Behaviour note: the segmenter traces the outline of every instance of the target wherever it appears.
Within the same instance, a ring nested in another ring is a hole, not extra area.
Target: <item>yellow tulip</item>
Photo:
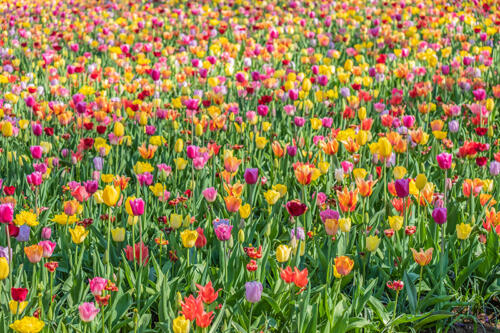
[[[403,224],[403,217],[401,216],[391,216],[387,219],[389,219],[389,223],[391,227],[394,231],[398,231],[402,228]]]
[[[0,257],[0,280],[6,279],[8,277],[9,273],[9,264],[6,258],[4,257]]]
[[[242,219],[244,219],[248,218],[251,212],[251,207],[247,202],[247,204],[240,206],[239,210],[239,214]]]
[[[124,135],[125,133],[124,125],[120,122],[115,122],[113,132],[115,136],[120,137]]]
[[[427,183],[427,179],[425,175],[426,174],[418,174],[416,178],[416,186],[419,191],[423,189]]]
[[[238,233],[238,240],[240,243],[244,243],[245,239],[245,234],[243,230],[244,229],[240,229]]]
[[[191,248],[194,246],[198,236],[198,232],[194,230],[184,230],[184,231],[180,233],[181,238],[183,246],[186,248]]]
[[[1,127],[1,132],[4,137],[9,137],[13,135],[13,127],[11,123],[7,121],[4,121]]]
[[[277,202],[280,197],[280,193],[274,190],[269,190],[264,193],[264,195],[265,199],[269,205],[273,205]]]
[[[26,307],[28,303],[27,301],[18,302],[14,300],[10,300],[12,301],[9,301],[9,307],[12,314],[14,315],[18,313],[22,313]]]
[[[349,232],[351,228],[351,222],[350,218],[340,218],[338,222],[340,227],[340,230],[344,232]]]
[[[380,239],[378,236],[368,236],[366,239],[366,248],[369,252],[373,252],[377,249],[379,245],[381,240]]]
[[[190,327],[190,321],[186,319],[182,314],[181,316],[179,316],[173,320],[173,332],[176,333],[189,333]]]
[[[391,156],[392,152],[392,146],[388,139],[384,137],[383,137],[379,139],[378,144],[378,152],[381,157],[387,158]]]
[[[181,215],[177,214],[171,214],[170,217],[170,226],[175,229],[177,229],[181,227],[183,220]]]
[[[115,228],[111,230],[112,238],[114,242],[123,242],[125,239],[125,228],[119,227],[121,228]]]
[[[81,244],[85,239],[89,233],[83,226],[78,225],[73,229],[69,229],[70,235],[71,233],[72,241],[76,244]]]
[[[115,206],[120,196],[120,190],[118,187],[114,187],[109,185],[106,185],[105,189],[104,187],[102,198],[104,203],[109,207]]]
[[[276,250],[276,258],[278,262],[282,263],[288,261],[290,257],[291,251],[291,247],[290,247],[286,245],[279,245]]]
[[[393,174],[396,179],[401,179],[406,175],[407,171],[405,167],[401,166],[395,166],[393,170]]]
[[[187,161],[184,158],[180,157],[175,159],[174,158],[174,162],[176,166],[177,171],[178,170],[183,170],[185,169],[187,165]]]
[[[126,211],[129,216],[133,216],[134,215],[131,208],[130,203],[131,201],[136,199],[135,195],[130,197],[128,197],[125,202],[125,207]]]
[[[457,236],[458,239],[463,240],[467,239],[469,237],[472,230],[472,226],[469,224],[461,223],[456,226]]]
[[[184,144],[183,140],[179,138],[179,139],[176,140],[174,147],[174,151],[178,153],[182,152]]]

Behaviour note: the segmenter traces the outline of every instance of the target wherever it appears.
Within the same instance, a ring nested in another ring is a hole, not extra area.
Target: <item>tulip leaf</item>
[[[480,258],[472,263],[472,264],[463,269],[459,274],[455,281],[454,285],[455,289],[459,289],[463,284],[469,276],[471,276],[474,272],[485,260],[484,258]]]

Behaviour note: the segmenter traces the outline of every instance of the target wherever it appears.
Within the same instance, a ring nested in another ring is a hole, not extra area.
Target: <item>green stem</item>
[[[248,329],[248,333],[251,333],[251,329],[252,317],[254,305],[254,303],[251,303],[251,306],[249,318]]]
[[[397,305],[398,303],[399,289],[396,293],[395,304],[393,312],[393,316],[392,320],[393,322],[396,316]]]
[[[421,266],[420,272],[420,276],[419,280],[420,282],[418,290],[417,298],[417,302],[421,301],[420,300],[421,290],[422,285],[423,267],[425,266]]]

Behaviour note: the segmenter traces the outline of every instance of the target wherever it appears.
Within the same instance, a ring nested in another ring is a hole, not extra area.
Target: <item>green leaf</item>
[[[362,318],[349,318],[348,321],[346,331],[348,331],[356,329],[364,328],[368,326],[373,326],[371,322],[366,319]]]
[[[407,272],[405,272],[404,275],[403,279],[405,284],[405,289],[407,293],[408,297],[409,306],[412,313],[415,313],[417,306],[418,301],[417,298],[417,294],[415,286],[412,279],[408,276]]]
[[[370,308],[375,312],[385,326],[386,326],[390,319],[390,315],[389,314],[386,310],[383,305],[378,299],[373,296],[370,296],[368,301],[367,303]]]
[[[470,265],[461,271],[458,276],[455,282],[455,289],[459,289],[463,284],[465,281],[478,267],[480,265],[484,262],[484,258],[482,258],[476,261],[475,261]]]
[[[454,316],[454,314],[449,312],[441,311],[437,311],[439,312],[434,312],[430,314],[424,318],[418,321],[414,324],[414,327],[418,329],[423,327],[428,324],[433,322],[442,320]]]

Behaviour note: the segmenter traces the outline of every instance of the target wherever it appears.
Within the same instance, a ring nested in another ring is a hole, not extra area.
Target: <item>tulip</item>
[[[262,283],[258,281],[251,281],[253,282],[249,282],[245,283],[245,288],[246,290],[245,295],[248,302],[252,303],[256,303],[260,301],[263,289]]]
[[[45,258],[49,258],[51,257],[56,246],[56,243],[52,242],[48,240],[44,240],[46,241],[41,241],[37,244],[39,245],[43,248],[43,252],[42,257]]]
[[[45,325],[43,321],[35,317],[28,316],[24,316],[21,320],[15,320],[14,323],[9,326],[12,329],[17,332],[24,333],[37,333],[41,331],[43,329]]]
[[[181,315],[174,319],[172,323],[173,327],[173,332],[176,333],[189,333],[190,327],[190,321],[186,319],[184,315]]]
[[[351,271],[354,265],[354,261],[348,257],[344,256],[339,256],[341,257],[336,257],[334,260],[335,264],[335,268],[338,274],[342,276],[344,276],[348,275]]]
[[[351,222],[350,218],[340,218],[338,221],[339,226],[341,231],[344,232],[349,232],[351,228]]]
[[[129,245],[124,249],[126,256],[127,260],[131,261],[135,260],[136,261],[140,264],[146,265],[149,259],[149,249],[142,243],[138,243],[133,245],[133,247]],[[142,255],[142,263],[141,260],[141,253]]]
[[[210,304],[214,302],[218,297],[218,292],[221,290],[215,291],[210,280],[205,286],[204,286],[197,284],[195,285],[197,286],[199,295],[204,303],[206,304]]]
[[[183,220],[182,215],[176,214],[171,214],[170,219],[170,225],[173,229],[177,229],[181,227]]]
[[[409,194],[409,179],[397,179],[395,182],[395,189],[398,197],[403,198],[407,197]]]
[[[200,227],[199,226],[196,230],[198,234],[198,236],[195,243],[195,247],[199,249],[199,248],[203,248],[207,243],[207,240],[204,234],[204,230]]]
[[[73,229],[69,229],[70,235],[71,233],[72,241],[76,244],[81,244],[85,239],[89,233],[83,226],[79,225],[78,225]]]
[[[449,169],[451,168],[452,160],[452,155],[447,153],[442,153],[438,155],[437,154],[436,159],[440,168],[443,169]]]
[[[277,261],[281,263],[286,262],[289,260],[291,252],[291,247],[290,247],[286,245],[279,245],[276,250],[276,257]]]
[[[17,302],[21,302],[25,301],[26,298],[28,293],[28,289],[26,288],[11,288],[11,296],[13,300]]]
[[[33,186],[39,186],[42,182],[42,175],[40,172],[36,171],[31,174],[26,176],[26,177],[28,184],[32,185]]]
[[[389,224],[394,231],[398,231],[402,228],[403,224],[403,217],[401,216],[389,216],[388,219]]]
[[[43,247],[39,245],[32,245],[28,247],[24,247],[24,251],[30,262],[34,264],[38,263],[41,259],[43,254]]]
[[[0,256],[0,280],[3,280],[7,278],[9,274],[9,264],[6,258],[2,256],[1,258]]]
[[[180,233],[181,238],[183,246],[186,248],[190,248],[194,247],[198,236],[198,232],[195,230],[184,230],[184,231]]]
[[[429,264],[432,259],[433,249],[434,248],[430,248],[425,251],[424,252],[421,248],[419,253],[415,249],[411,248],[412,254],[413,252],[413,257],[416,263],[417,263],[421,266],[425,266]]]
[[[269,205],[273,205],[277,202],[280,197],[280,193],[274,190],[269,190],[264,193],[264,195],[265,199]]]
[[[80,318],[82,321],[87,322],[91,322],[96,316],[100,311],[100,309],[96,307],[94,303],[86,302],[84,303],[78,307]]]
[[[336,234],[339,228],[339,224],[337,219],[331,219],[327,218],[324,223],[325,227],[325,230],[328,235],[333,236]]]
[[[234,196],[228,196],[224,198],[228,212],[237,212],[240,207],[241,203],[242,203],[242,199],[238,197]]]
[[[457,236],[458,239],[463,240],[467,239],[469,236],[472,230],[472,226],[469,224],[461,223],[456,226]]]
[[[154,69],[152,70],[151,71],[151,77],[155,82],[159,80],[160,78],[161,73],[160,72],[158,69]]]
[[[447,209],[445,208],[435,207],[432,213],[432,216],[434,220],[436,223],[441,225],[447,222]]]
[[[107,285],[108,281],[108,280],[101,277],[94,277],[93,279],[89,279],[89,285],[91,293],[95,296],[100,296],[104,290]]]
[[[0,223],[9,223],[13,221],[13,213],[14,215],[13,206],[10,204],[0,204]]]
[[[40,146],[31,146],[30,149],[31,155],[33,159],[40,159],[42,156],[42,147]]]
[[[245,171],[244,176],[245,182],[250,185],[256,184],[258,180],[258,176],[259,170],[256,168],[247,168]]]
[[[119,227],[121,228],[115,228],[111,230],[111,232],[112,238],[114,242],[123,242],[125,239],[125,228]]]
[[[217,194],[217,190],[213,187],[209,187],[202,191],[202,194],[207,201],[209,202],[213,202],[216,200]]]
[[[28,304],[28,301],[24,301],[20,302],[14,300],[10,300],[12,301],[9,301],[9,307],[12,314],[15,315],[19,313],[22,313]]]
[[[424,188],[427,183],[427,179],[425,175],[426,174],[419,174],[416,178],[415,184],[418,190],[420,191]]]
[[[134,216],[140,216],[144,214],[144,206],[145,204],[143,199],[141,198],[136,198],[138,199],[130,200],[129,202],[131,210]]]
[[[226,241],[230,239],[231,237],[231,233],[233,226],[228,224],[223,224],[225,223],[221,224],[220,224],[215,227],[215,233],[218,240],[222,241]]]
[[[491,161],[489,171],[492,176],[496,176],[500,174],[500,162],[495,161]]]
[[[381,239],[377,236],[375,236],[371,235],[373,236],[368,236],[366,239],[366,247],[367,251],[372,252],[376,251],[379,246]]]
[[[120,190],[119,188],[108,185],[107,184],[103,191],[102,198],[104,203],[109,207],[115,206],[118,201],[120,194]]]
[[[290,215],[290,216],[297,217],[302,215],[307,211],[307,207],[306,204],[302,203],[298,200],[292,200],[288,202],[287,201],[286,208],[287,210]]]

